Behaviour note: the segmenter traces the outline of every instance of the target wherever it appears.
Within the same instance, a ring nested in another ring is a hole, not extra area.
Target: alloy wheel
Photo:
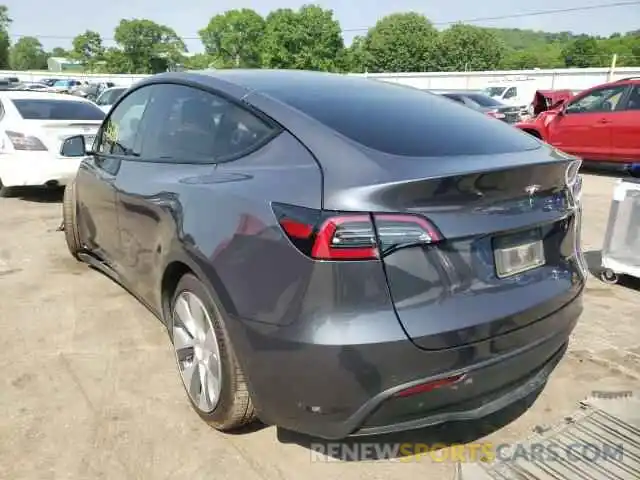
[[[194,405],[203,413],[209,413],[214,410],[219,400],[222,384],[222,376],[220,354],[217,339],[209,313],[201,300],[193,292],[185,291],[180,293],[175,302],[173,312],[172,338],[176,358],[184,386]]]

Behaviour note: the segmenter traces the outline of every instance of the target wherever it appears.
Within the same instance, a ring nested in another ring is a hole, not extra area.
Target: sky
[[[214,1],[188,0],[184,3],[173,0],[111,0],[92,6],[76,0],[58,0],[51,2],[44,0],[5,0],[0,2],[8,7],[9,15],[13,20],[10,31],[14,42],[21,36],[34,36],[39,38],[46,50],[57,47],[70,48],[72,37],[87,30],[94,30],[102,35],[105,45],[113,45],[113,31],[120,19],[145,18],[172,27],[185,41],[189,50],[193,52],[203,51],[197,32],[206,25],[211,17],[228,9],[251,8],[264,15],[277,8],[297,8],[306,3],[314,3],[333,11],[344,30],[345,41],[349,43],[354,36],[363,33],[385,15],[401,11],[414,11],[424,14],[439,28],[446,28],[448,23],[480,18],[527,14],[534,12],[616,3],[626,0],[536,0],[531,2],[508,0],[372,0],[325,0],[321,1],[271,0],[222,0]],[[640,1],[634,5],[581,11],[476,22],[473,24],[491,27],[533,29],[553,32],[564,31],[602,35],[640,29]]]

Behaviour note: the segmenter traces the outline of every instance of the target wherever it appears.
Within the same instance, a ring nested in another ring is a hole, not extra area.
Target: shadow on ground
[[[612,167],[608,167],[601,165],[595,165],[592,164],[588,165],[584,165],[581,169],[581,173],[592,175],[608,177],[615,178],[630,178],[631,176],[629,172],[620,168],[616,164]]]
[[[542,391],[541,389],[522,400],[511,405],[500,411],[476,421],[453,422],[426,428],[384,435],[361,437],[353,437],[337,442],[320,439],[278,428],[277,435],[279,442],[287,444],[295,444],[335,459],[345,461],[381,460],[414,456],[417,453],[422,454],[441,450],[449,446],[465,444],[474,442],[496,431],[513,422],[531,407]],[[392,448],[400,444],[409,444],[407,450]],[[371,448],[375,443],[379,448]],[[362,458],[365,451],[367,458]],[[339,449],[334,447],[339,443]]]
[[[601,250],[593,250],[584,252],[584,257],[589,271],[592,275],[600,280],[602,271],[602,255]],[[620,274],[618,283],[615,285],[624,287],[636,291],[640,291],[640,279]]]
[[[62,202],[64,192],[64,188],[36,187],[18,187],[12,189],[11,196],[27,202],[40,203],[58,203]]]

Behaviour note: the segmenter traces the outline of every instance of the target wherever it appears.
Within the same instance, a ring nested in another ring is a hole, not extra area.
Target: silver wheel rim
[[[218,343],[211,319],[202,301],[192,292],[184,291],[177,298],[174,306],[173,314],[172,338],[176,358],[184,386],[194,405],[203,413],[209,413],[214,410],[219,400],[222,383],[221,367]]]

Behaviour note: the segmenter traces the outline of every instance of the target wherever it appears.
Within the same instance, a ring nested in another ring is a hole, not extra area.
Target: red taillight
[[[393,395],[396,397],[407,397],[423,393],[426,393],[442,387],[450,386],[460,382],[465,378],[464,374],[454,376],[421,384],[402,390]]]
[[[6,130],[6,134],[13,146],[15,150],[41,151],[45,151],[48,149],[46,147],[39,138],[22,133]]]
[[[313,210],[281,205],[273,205],[281,227],[293,243],[304,253],[312,258],[320,260],[376,260],[386,253],[399,247],[420,244],[427,244],[442,240],[437,230],[427,219],[418,215],[408,214],[340,214],[332,212],[318,212]]]

